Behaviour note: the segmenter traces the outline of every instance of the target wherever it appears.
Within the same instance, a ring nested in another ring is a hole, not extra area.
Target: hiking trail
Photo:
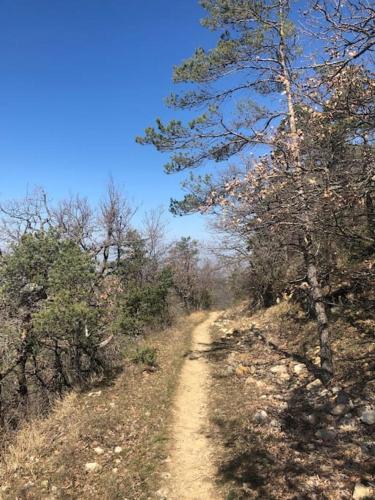
[[[187,358],[182,369],[174,406],[174,415],[172,433],[172,443],[166,484],[165,484],[168,500],[219,500],[220,496],[215,488],[215,481],[216,471],[212,458],[213,454],[212,443],[207,436],[209,423],[208,410],[208,397],[210,382],[210,370],[207,360],[198,354],[208,349],[211,341],[210,334],[210,327],[219,315],[215,312],[210,314],[208,319],[196,327],[193,332],[192,345],[193,356]]]

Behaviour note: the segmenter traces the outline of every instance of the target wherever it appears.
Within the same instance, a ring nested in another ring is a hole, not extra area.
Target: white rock
[[[353,493],[353,499],[359,500],[369,498],[374,498],[373,496],[375,492],[372,488],[368,487],[367,487],[361,483],[357,483],[355,486]]]
[[[85,468],[86,472],[91,473],[97,472],[101,470],[101,465],[96,462],[91,462],[93,463],[87,463],[85,464]]]
[[[329,391],[327,389],[323,389],[319,391],[319,395],[322,397],[328,396],[329,395]]]
[[[360,420],[364,423],[368,425],[372,425],[375,424],[375,410],[374,410],[370,408],[365,408],[363,412],[362,412],[360,416]]]
[[[298,364],[294,365],[293,370],[295,374],[300,375],[306,375],[307,373],[307,369],[305,365],[301,363],[302,364]]]
[[[262,381],[250,376],[245,380],[245,384],[248,385],[253,386],[260,390],[268,389],[267,388],[267,384],[266,384]]]
[[[317,423],[317,419],[316,415],[312,414],[307,414],[302,417],[304,421],[312,425],[315,425]]]
[[[288,373],[287,369],[285,365],[278,365],[271,367],[270,371],[271,373],[280,375],[283,374],[288,374]]]
[[[311,390],[315,388],[321,387],[322,385],[322,383],[320,379],[315,379],[315,380],[309,383],[306,387],[307,390]]]
[[[253,420],[257,423],[264,423],[268,420],[268,416],[267,412],[263,410],[258,410],[254,415]]]
[[[350,407],[345,404],[338,404],[334,406],[330,412],[332,415],[337,416],[342,416],[346,414],[350,411]]]
[[[117,455],[118,454],[122,453],[123,449],[122,447],[118,446],[117,446],[114,451]]]
[[[156,492],[156,496],[160,499],[165,500],[168,498],[169,491],[167,489],[163,488],[164,489],[161,489]]]
[[[96,447],[95,449],[94,447],[94,452],[98,455],[103,455],[105,453],[104,449],[100,447]]]

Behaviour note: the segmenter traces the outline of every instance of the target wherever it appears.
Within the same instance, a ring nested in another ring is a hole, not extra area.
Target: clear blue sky
[[[170,197],[179,197],[181,177],[165,175],[162,167],[167,158],[150,148],[135,145],[134,138],[158,117],[169,119],[170,115],[162,99],[173,90],[171,75],[173,66],[192,53],[197,46],[209,44],[210,33],[198,24],[203,13],[196,0],[1,0],[0,5],[0,169],[1,173],[0,196],[2,200],[22,196],[35,185],[45,187],[53,199],[58,200],[72,193],[79,192],[95,202],[102,194],[109,175],[124,188],[129,198],[144,209],[169,204]],[[205,222],[201,216],[173,219],[170,228],[174,236],[189,234],[203,239]]]

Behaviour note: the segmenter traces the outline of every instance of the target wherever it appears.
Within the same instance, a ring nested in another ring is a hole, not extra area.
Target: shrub
[[[133,359],[134,363],[144,364],[148,366],[156,367],[157,365],[157,352],[155,348],[145,346],[147,347],[138,348]]]

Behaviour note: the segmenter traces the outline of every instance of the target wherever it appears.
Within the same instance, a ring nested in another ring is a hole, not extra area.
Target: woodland
[[[187,123],[176,119],[166,124],[157,119],[156,127],[146,129],[144,136],[137,139],[140,144],[151,144],[160,151],[173,153],[165,167],[168,173],[193,170],[208,163],[228,164],[214,174],[188,175],[184,185],[187,193],[184,199],[172,201],[171,210],[178,215],[195,211],[212,212],[217,216],[215,224],[226,240],[228,249],[246,262],[248,292],[256,304],[270,306],[285,292],[304,302],[306,311],[315,318],[320,339],[321,377],[327,383],[334,375],[333,355],[330,343],[329,310],[339,300],[348,300],[348,294],[354,290],[365,308],[371,311],[373,304],[369,299],[373,289],[374,211],[374,8],[368,1],[316,1],[301,8],[286,0],[269,2],[203,0],[201,4],[208,13],[202,24],[219,35],[217,45],[208,51],[198,47],[193,56],[174,68],[174,83],[188,85],[188,89],[167,97],[167,104],[173,108],[200,112]]]
[[[216,45],[208,49],[200,47],[172,71],[177,91],[166,98],[166,105],[176,113],[176,118],[166,123],[159,119],[135,140],[167,155],[165,174],[184,173],[184,199],[171,199],[170,210],[178,218],[193,213],[205,214],[215,241],[206,246],[187,236],[177,241],[167,240],[162,210],[149,211],[141,225],[134,222],[135,210],[111,179],[101,202],[95,207],[79,194],[53,204],[44,190],[38,189],[22,199],[0,203],[0,424],[3,434],[17,430],[25,421],[48,414],[55,401],[71,390],[85,390],[102,380],[110,380],[123,370],[123,357],[129,346],[171,326],[194,311],[221,310],[242,303],[252,315],[287,302],[300,319],[299,333],[291,331],[282,352],[293,351],[328,391],[341,379],[345,362],[339,328],[344,323],[351,333],[344,341],[354,346],[359,338],[368,346],[364,372],[357,371],[357,387],[374,380],[375,284],[375,82],[374,78],[375,8],[369,0],[316,0],[297,2],[286,0],[200,0],[205,16],[200,23],[216,36]],[[157,369],[156,351],[148,347],[137,351],[135,362],[142,362],[151,372]],[[319,348],[312,357],[304,347],[314,338]],[[375,412],[369,408],[369,426],[375,424]],[[353,349],[356,364],[363,358]]]

